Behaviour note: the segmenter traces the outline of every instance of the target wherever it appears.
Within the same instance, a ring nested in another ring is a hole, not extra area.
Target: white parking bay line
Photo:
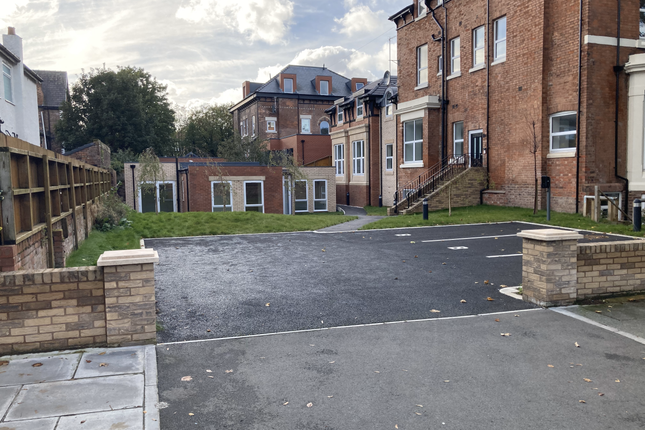
[[[514,257],[523,256],[523,254],[510,254],[506,255],[498,255],[488,256],[485,258],[497,258]]]
[[[488,236],[471,237],[459,238],[442,239],[430,240],[424,240],[420,242],[425,243],[431,243],[437,242],[456,241],[471,240],[484,239],[493,239],[498,238],[515,237],[518,235],[516,234],[510,234],[510,235]]]

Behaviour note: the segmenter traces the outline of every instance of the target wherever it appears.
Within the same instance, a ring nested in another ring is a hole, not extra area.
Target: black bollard
[[[350,194],[351,193],[347,192],[346,197],[346,205],[349,206],[350,204]]]
[[[642,217],[641,200],[639,199],[635,199],[633,203],[633,231],[637,232],[642,230],[641,229],[642,221]]]
[[[382,195],[379,195],[379,207],[382,207],[383,206],[382,199]]]
[[[423,201],[423,220],[428,220],[428,201],[426,197]]]

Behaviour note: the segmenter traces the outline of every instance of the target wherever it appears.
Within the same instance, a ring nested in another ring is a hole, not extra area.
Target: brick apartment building
[[[620,196],[623,205],[645,192],[643,114],[645,79],[645,41],[641,39],[638,0],[561,0],[557,1],[483,0],[416,0],[389,18],[398,28],[398,105],[395,113],[398,126],[396,159],[402,161],[396,168],[400,194],[409,182],[439,163],[447,163],[464,155],[487,168],[489,183],[483,201],[492,204],[531,207],[533,203],[534,163],[531,151],[534,130],[537,160],[537,176],[550,175],[552,187],[552,206],[556,211],[573,212],[582,210],[585,196],[592,195],[597,184],[605,194]],[[545,205],[544,194],[540,189],[540,206]]]
[[[397,86],[397,77],[386,72],[384,77],[369,84],[350,95],[336,100],[333,106],[326,110],[332,121],[332,129],[331,133],[333,160],[336,176],[337,203],[355,206],[378,206],[382,204],[389,206],[393,204],[393,198],[396,187],[396,178],[394,171],[397,158],[395,153],[396,141],[396,123],[394,115],[395,103],[398,91]]]
[[[317,67],[289,65],[277,75],[264,84],[247,81],[243,83],[243,99],[230,109],[234,123],[242,137],[258,138],[268,141],[269,150],[291,150],[296,160],[303,165],[312,165],[326,158],[331,166],[331,150],[329,134],[330,128],[330,117],[324,112],[340,97],[350,96],[354,91],[367,84],[367,80],[360,78],[348,79],[324,67]]]

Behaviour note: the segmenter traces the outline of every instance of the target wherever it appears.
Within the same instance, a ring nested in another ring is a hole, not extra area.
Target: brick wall
[[[577,277],[578,281],[577,294],[578,299],[608,296],[614,294],[637,292],[645,291],[645,241],[630,241],[578,245],[577,266]]]
[[[110,168],[111,160],[111,150],[107,145],[98,140],[95,140],[92,145],[86,148],[67,154],[69,157],[74,158],[91,165],[104,168]]]
[[[326,157],[332,156],[331,139],[329,135],[300,134],[280,139],[270,139],[268,147],[271,150],[280,150],[293,149],[293,155],[295,162],[301,165],[306,165]]]

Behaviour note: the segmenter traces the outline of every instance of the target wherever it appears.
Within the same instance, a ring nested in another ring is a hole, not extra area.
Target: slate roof
[[[67,98],[68,82],[67,72],[61,71],[36,70],[35,72],[44,80],[41,85],[44,97],[43,105],[55,107],[60,107]]]
[[[332,93],[328,96],[337,98],[351,95],[351,87],[350,89],[351,80],[335,72],[323,67],[308,66],[288,65],[281,72],[266,83],[262,85],[253,92],[253,87],[251,87],[252,94],[263,93],[284,93],[280,88],[279,74],[292,74],[296,75],[296,88],[293,94],[320,96],[316,89],[315,82],[317,76],[328,76],[332,78]]]
[[[379,106],[385,106],[388,101],[385,97],[387,91],[390,98],[394,98],[398,95],[397,76],[391,76],[389,84],[388,86],[385,82],[385,78],[382,78],[376,81],[370,83],[358,91],[348,97],[344,97],[344,101],[336,104],[325,111],[329,114],[333,113],[339,105],[340,107],[347,108],[353,106],[356,99],[374,98]]]

